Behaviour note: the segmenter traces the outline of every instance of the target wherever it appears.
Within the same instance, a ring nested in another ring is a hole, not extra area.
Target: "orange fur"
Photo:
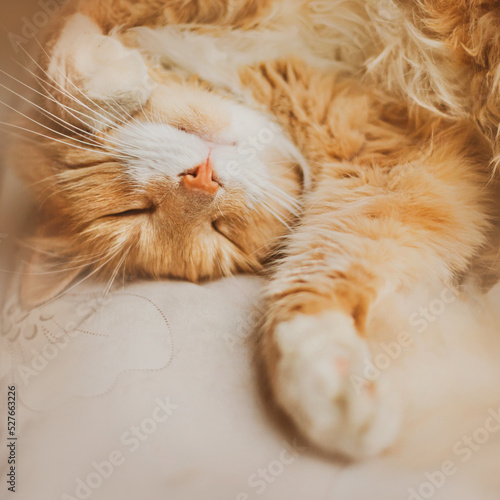
[[[332,332],[338,331],[354,345],[371,336],[366,329],[367,319],[381,297],[410,289],[418,283],[458,282],[486,242],[495,197],[488,167],[492,150],[470,120],[445,118],[367,83],[289,56],[239,67],[237,89],[231,84],[223,88],[174,66],[158,65],[154,58],[142,58],[115,43],[135,39],[129,29],[142,26],[154,27],[184,23],[211,26],[211,32],[259,34],[258,29],[286,30],[291,16],[280,11],[271,16],[279,2],[143,0],[139,2],[86,0],[70,4],[46,40],[47,54],[41,58],[41,66],[49,75],[55,62],[82,88],[88,85],[100,96],[85,101],[59,73],[53,72],[49,92],[59,103],[38,100],[41,107],[64,119],[69,129],[42,113],[31,111],[47,138],[16,151],[15,160],[39,198],[40,240],[59,244],[51,259],[67,261],[67,269],[93,271],[112,279],[118,272],[155,278],[167,276],[192,280],[211,279],[240,271],[256,272],[280,251],[284,256],[274,262],[267,295],[268,305],[262,343],[270,383],[279,402],[310,440],[330,451],[339,451],[355,456],[362,452],[349,445],[337,447],[316,424],[287,382],[295,371],[294,358],[316,348],[307,342],[330,321]],[[109,128],[100,123],[102,113],[130,124],[158,122],[215,143],[234,125],[227,107],[238,104],[276,120],[310,166],[312,186],[305,193],[298,162],[283,151],[267,152],[264,160],[274,186],[304,208],[298,222],[294,210],[273,198],[252,208],[237,186],[218,200],[187,195],[176,178],[158,174],[140,188],[136,179],[126,174],[123,157],[108,154],[123,125]],[[478,76],[497,63],[497,45],[481,46],[482,40],[493,37],[486,1],[471,8],[464,2],[423,2],[418,3],[424,28],[445,39],[464,61],[477,65]],[[145,96],[124,89],[109,98],[97,72],[92,76],[78,73],[86,63],[94,69],[92,54],[83,53],[80,66],[64,52],[73,34],[63,30],[77,12],[91,20],[74,46],[79,50],[91,32],[99,51],[104,45],[127,60],[120,85],[138,72],[128,72],[133,61],[152,81],[151,93]],[[485,129],[496,122],[496,104],[487,97],[478,114]],[[312,335],[302,339],[300,330],[311,324]],[[121,32],[116,39],[107,36],[119,25]],[[294,347],[299,340],[310,346],[302,351]],[[446,23],[438,17],[451,13]],[[36,286],[28,279],[26,290]],[[317,342],[327,342],[327,332]],[[489,126],[480,116],[487,113]],[[472,21],[474,31],[464,29]]]

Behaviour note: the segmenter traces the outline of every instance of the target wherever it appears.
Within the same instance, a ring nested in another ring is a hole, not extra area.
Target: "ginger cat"
[[[304,0],[70,0],[42,38],[33,103],[20,123],[35,134],[35,140],[15,144],[13,159],[38,198],[38,246],[28,269],[59,269],[42,280],[28,272],[22,282],[23,296],[31,304],[57,296],[82,273],[102,276],[110,285],[118,274],[158,278],[173,277],[197,281],[243,272],[269,271],[265,316],[260,345],[269,383],[276,401],[309,441],[325,451],[359,458],[376,454],[391,446],[399,431],[398,405],[378,380],[357,391],[350,378],[370,356],[368,321],[380,298],[413,289],[416,285],[457,284],[485,243],[494,205],[490,169],[491,147],[470,120],[449,118],[413,104],[410,100],[355,76],[334,40],[322,41],[325,15],[336,18],[332,2]]]

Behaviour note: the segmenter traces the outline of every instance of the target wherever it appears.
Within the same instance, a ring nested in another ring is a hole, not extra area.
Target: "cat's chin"
[[[356,383],[361,379],[364,362],[370,359],[370,352],[365,341],[361,339],[350,316],[336,311],[329,311],[319,315],[298,314],[293,319],[278,324],[275,331],[275,341],[280,355],[274,378],[274,391],[279,403],[303,435],[318,448],[328,453],[342,455],[356,460],[377,455],[388,448],[394,443],[401,425],[401,415],[393,395],[385,387],[382,379],[366,384]]]

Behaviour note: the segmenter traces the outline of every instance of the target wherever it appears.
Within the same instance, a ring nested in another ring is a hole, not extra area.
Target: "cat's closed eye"
[[[234,244],[232,240],[229,236],[229,231],[227,225],[226,225],[220,220],[214,220],[211,225],[215,232],[217,233],[229,241]]]
[[[104,216],[108,218],[113,217],[130,217],[142,215],[149,215],[155,212],[156,206],[153,205],[142,208],[133,208],[114,213],[111,213]]]

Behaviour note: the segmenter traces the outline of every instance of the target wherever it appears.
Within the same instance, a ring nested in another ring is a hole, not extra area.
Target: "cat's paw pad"
[[[352,318],[339,312],[328,312],[318,316],[299,315],[290,321],[279,324],[274,335],[281,355],[277,368],[277,377],[275,381],[276,397],[302,433],[315,445],[330,453],[338,453],[354,458],[359,458],[376,455],[391,445],[394,441],[400,426],[400,417],[394,398],[384,388],[380,380],[361,386],[353,382],[353,375],[359,376],[370,354],[366,343],[359,337]]]

